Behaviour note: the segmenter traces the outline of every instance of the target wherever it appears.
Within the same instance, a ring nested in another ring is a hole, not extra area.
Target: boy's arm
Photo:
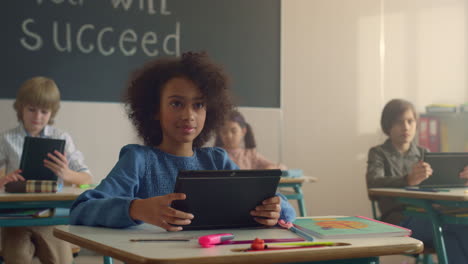
[[[71,171],[72,176],[70,176],[69,180],[66,181],[73,184],[83,185],[84,184],[91,184],[92,182],[92,177],[89,173],[85,172],[79,172]]]
[[[468,164],[461,173],[460,171],[460,178],[463,178],[468,180]]]
[[[70,183],[77,184],[89,184],[93,182],[93,177],[88,167],[84,161],[84,156],[82,152],[77,149],[72,138],[68,133],[63,133],[66,141],[65,150],[65,156],[68,163],[69,169],[77,174],[71,174],[66,181]]]
[[[383,153],[375,148],[371,148],[369,151],[368,157],[366,177],[368,188],[372,188],[393,187],[397,188],[399,187],[403,187],[407,185],[407,175],[385,175],[385,157]]]
[[[48,156],[50,160],[46,159],[44,161],[44,166],[48,168],[54,172],[57,176],[61,178],[66,182],[74,184],[91,184],[92,176],[88,173],[89,171],[84,169],[81,171],[77,171],[70,169],[69,165],[69,161],[67,160],[66,156],[58,151],[54,151],[54,153],[49,153]]]

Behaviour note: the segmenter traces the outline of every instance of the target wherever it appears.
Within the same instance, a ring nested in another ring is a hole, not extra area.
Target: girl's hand
[[[129,215],[133,219],[138,220],[161,227],[169,231],[179,231],[183,229],[182,227],[172,225],[188,225],[194,217],[192,214],[186,213],[170,207],[173,200],[186,200],[186,195],[182,193],[173,193],[162,196],[158,196],[145,199],[138,199],[131,202]]]
[[[465,179],[467,179],[468,181],[468,166],[465,166],[464,170],[459,174],[460,178]]]
[[[250,212],[252,216],[255,216],[254,220],[261,224],[268,226],[272,226],[276,225],[280,216],[281,207],[280,202],[280,197],[276,196],[270,198],[263,201],[261,205],[257,206],[255,209]]]
[[[425,162],[421,161],[420,161],[413,165],[411,173],[408,176],[407,181],[410,186],[419,184],[420,183],[426,179],[431,175],[432,175],[433,171],[429,164]]]
[[[25,181],[24,176],[23,178],[20,174],[22,171],[19,169],[8,174],[4,177],[0,179],[0,187],[5,185],[6,184],[10,182],[21,181]]]
[[[48,168],[53,171],[56,175],[64,180],[69,182],[72,181],[73,176],[75,172],[68,168],[68,161],[65,155],[63,154],[58,151],[54,151],[54,153],[53,154],[49,153],[47,155],[50,159],[51,160],[45,159],[44,160],[44,166]]]

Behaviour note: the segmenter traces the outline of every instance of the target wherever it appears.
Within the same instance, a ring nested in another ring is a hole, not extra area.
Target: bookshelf
[[[418,134],[418,144],[429,149],[432,152],[468,152],[468,112],[427,112],[420,115]]]

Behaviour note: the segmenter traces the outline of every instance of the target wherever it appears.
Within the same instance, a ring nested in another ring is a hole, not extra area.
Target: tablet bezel
[[[225,228],[234,228],[255,227],[262,226],[256,222],[250,214],[251,211],[264,200],[274,196],[281,176],[281,170],[206,170],[202,171],[180,171],[178,175],[173,192],[184,193],[188,196],[186,200],[181,200],[173,201],[172,206],[175,209],[194,214],[195,217],[190,225],[182,225],[184,230],[218,229]]]
[[[468,152],[430,152],[424,154],[424,161],[428,163],[432,167],[433,173],[430,177],[419,184],[420,187],[465,187],[466,180],[459,178],[459,174],[468,164]]]
[[[47,153],[53,153],[54,149],[64,154],[64,152],[66,141],[62,139],[43,138],[37,137],[26,136],[24,140],[20,162],[21,175],[27,180],[48,180],[57,181],[58,177],[53,171],[48,168],[44,166],[44,159],[51,159],[47,157]]]

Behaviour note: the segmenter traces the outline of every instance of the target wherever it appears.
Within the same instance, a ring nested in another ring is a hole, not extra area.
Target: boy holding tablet
[[[53,80],[43,77],[35,77],[23,83],[18,92],[14,105],[19,123],[17,127],[0,133],[0,168],[5,168],[7,174],[0,182],[0,187],[9,182],[16,181],[25,181],[19,169],[25,136],[47,138],[62,139],[66,141],[64,154],[57,151],[48,154],[49,160],[44,160],[44,166],[53,171],[58,177],[60,181],[75,184],[91,184],[92,177],[88,168],[84,163],[83,154],[77,150],[70,135],[51,126],[60,106],[60,93],[56,84]],[[34,256],[38,257],[42,263],[72,263],[71,249],[69,244],[52,236],[53,226],[35,226],[33,227],[8,227],[2,228],[2,251],[5,262],[9,264],[31,263]]]
[[[369,150],[366,176],[368,188],[399,188],[417,185],[432,175],[432,167],[427,163],[422,161],[422,157],[427,150],[418,146],[413,142],[416,132],[418,115],[412,103],[401,99],[393,99],[386,104],[381,114],[381,128],[388,138],[382,145],[373,147]],[[383,221],[402,226],[413,231],[412,237],[421,240],[426,246],[433,247],[433,238],[431,221],[427,219],[403,215],[404,206],[394,198],[384,197],[379,197],[378,202]],[[444,235],[449,263],[468,263],[468,225],[451,224],[444,226]],[[468,176],[468,171],[466,167],[459,176],[463,178]]]

